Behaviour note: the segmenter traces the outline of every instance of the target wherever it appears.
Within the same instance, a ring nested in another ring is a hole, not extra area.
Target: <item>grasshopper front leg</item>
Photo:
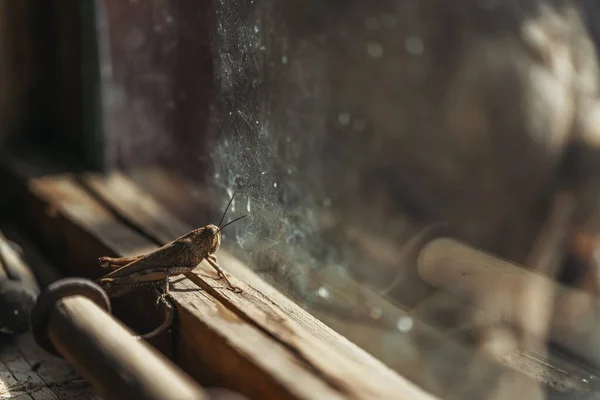
[[[218,264],[217,258],[215,254],[211,254],[206,257],[207,262],[216,270],[218,274],[218,278],[216,279],[224,279],[227,283],[230,289],[235,292],[238,293],[242,291],[240,288],[233,285],[226,276],[224,272],[220,267]]]
[[[110,257],[101,257],[98,259],[101,267],[105,268],[109,268],[118,269],[145,256],[143,255],[138,255],[140,256],[114,258]]]
[[[209,254],[206,258],[208,263],[217,271],[218,275],[219,276],[215,279],[218,280],[222,279],[225,277],[224,273],[218,264],[218,262],[217,258],[215,254]]]

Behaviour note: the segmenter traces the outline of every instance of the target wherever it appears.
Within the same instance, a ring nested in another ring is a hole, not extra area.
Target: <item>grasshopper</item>
[[[219,249],[221,242],[221,232],[227,226],[247,216],[245,215],[237,218],[221,227],[221,224],[235,196],[235,192],[227,206],[218,226],[210,224],[192,231],[150,253],[131,257],[114,258],[110,257],[100,257],[99,262],[102,267],[116,269],[96,281],[107,293],[111,297],[119,297],[138,288],[164,285],[162,298],[169,295],[169,277],[190,272],[201,262],[205,259],[217,271],[218,279],[224,279],[231,290],[238,292],[242,291],[231,283],[219,265],[215,253]]]

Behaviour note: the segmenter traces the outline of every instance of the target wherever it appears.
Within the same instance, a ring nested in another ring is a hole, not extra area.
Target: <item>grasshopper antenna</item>
[[[222,227],[219,228],[219,231],[222,231],[226,226],[230,225],[235,222],[248,216],[249,215],[243,215],[229,222]]]
[[[236,193],[237,192],[234,192],[226,208],[218,225],[220,227],[229,208],[233,200]],[[222,228],[218,228],[220,229]]]

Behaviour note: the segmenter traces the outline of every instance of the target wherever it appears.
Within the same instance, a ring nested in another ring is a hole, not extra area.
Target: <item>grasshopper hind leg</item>
[[[169,277],[167,274],[164,279],[163,293],[159,296],[156,303],[157,305],[161,302],[164,302],[169,295],[170,295],[169,288]]]
[[[107,268],[118,269],[142,257],[143,256],[123,257],[118,258],[106,257],[100,257],[98,260],[102,268]]]
[[[164,294],[169,294],[169,275],[167,275],[165,276],[164,285]]]

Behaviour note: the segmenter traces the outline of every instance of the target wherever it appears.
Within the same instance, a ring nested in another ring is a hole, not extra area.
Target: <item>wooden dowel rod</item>
[[[129,330],[86,297],[77,295],[59,299],[51,313],[48,327],[50,340],[59,352],[72,363],[81,375],[89,381],[100,395],[107,399],[204,399],[209,398],[202,388],[169,360],[157,351],[142,341],[135,339]]]
[[[418,263],[419,275],[428,283],[436,287],[443,287],[466,295],[473,301],[474,306],[489,314],[492,322],[520,323],[519,328],[533,334],[549,335],[551,340],[588,361],[592,366],[600,368],[600,306],[596,300],[584,291],[565,287],[540,274],[531,271],[473,248],[453,239],[443,238],[434,240],[426,245],[419,254]],[[540,294],[553,293],[555,298],[548,299],[548,304],[554,303],[552,311],[549,315],[550,332],[539,332],[540,321],[533,318],[529,321],[521,322],[515,314],[519,309],[518,299],[523,299],[519,295],[521,289],[534,290]]]

